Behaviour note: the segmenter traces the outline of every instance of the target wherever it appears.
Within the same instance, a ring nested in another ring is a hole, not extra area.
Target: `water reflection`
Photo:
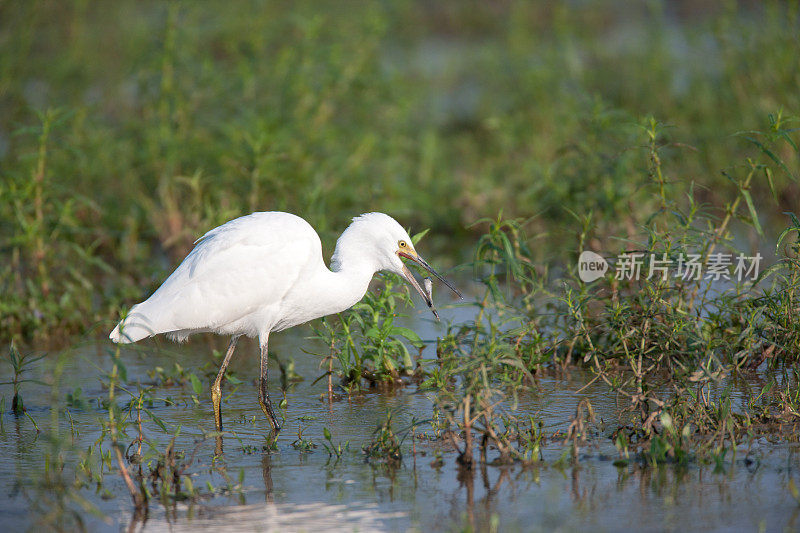
[[[272,457],[270,453],[263,453],[261,461],[262,474],[265,490],[265,502],[269,503],[273,503],[274,500],[273,495],[273,485],[271,469],[272,469]]]

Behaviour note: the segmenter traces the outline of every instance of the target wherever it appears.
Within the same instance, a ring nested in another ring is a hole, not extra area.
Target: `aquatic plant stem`
[[[118,440],[118,430],[117,423],[114,411],[115,401],[115,389],[118,377],[118,364],[115,362],[112,368],[109,381],[109,391],[108,395],[109,405],[109,426],[111,437],[111,444],[114,451],[120,473],[131,496],[137,514],[144,510],[146,503],[146,499],[142,493],[136,487],[126,467]]]
[[[34,248],[34,264],[39,277],[42,293],[45,297],[49,294],[50,290],[47,268],[45,264],[45,249],[43,236],[45,232],[44,209],[44,198],[47,154],[47,145],[54,116],[53,110],[49,110],[40,117],[42,124],[42,129],[39,139],[38,154],[32,177],[34,185],[34,215],[36,234]]]
[[[743,182],[739,183],[739,192],[733,202],[726,205],[726,212],[725,216],[720,224],[714,232],[714,238],[707,244],[707,248],[702,255],[702,264],[706,263],[708,259],[715,249],[717,244],[723,236],[732,218],[736,212],[743,196],[743,191],[749,190],[751,179],[756,171],[751,162],[751,168]],[[688,305],[689,312],[693,309],[697,294],[700,286],[696,285],[693,290]],[[707,284],[703,294],[703,302],[711,285]]]

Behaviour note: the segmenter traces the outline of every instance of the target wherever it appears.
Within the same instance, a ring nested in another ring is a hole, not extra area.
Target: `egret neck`
[[[339,239],[332,257],[330,269],[322,265],[306,279],[298,279],[299,288],[305,285],[305,290],[298,290],[296,294],[303,294],[302,300],[291,298],[287,301],[283,319],[275,325],[279,330],[325,316],[339,313],[348,309],[360,301],[367,292],[371,279],[380,268],[380,264],[366,252],[372,249],[360,246],[361,236],[357,231],[343,234]]]
[[[338,269],[323,271],[314,282],[316,287],[318,287],[316,317],[339,313],[348,309],[361,300],[366,293],[370,282],[375,273],[375,269],[367,263],[361,262],[353,262],[343,266],[335,265]]]
[[[341,312],[351,307],[361,300],[366,293],[372,278],[377,271],[387,268],[383,259],[375,254],[374,237],[371,233],[372,228],[365,224],[353,223],[340,235],[331,259],[330,270],[326,268],[314,278],[316,305],[317,317]]]

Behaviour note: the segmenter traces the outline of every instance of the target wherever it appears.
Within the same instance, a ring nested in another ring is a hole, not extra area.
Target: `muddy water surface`
[[[598,383],[585,387],[592,376],[575,373],[564,379],[546,379],[522,396],[521,410],[543,418],[548,434],[567,428],[580,398],[589,398],[601,421],[597,444],[583,449],[577,466],[558,461],[566,448],[552,441],[543,448],[544,462],[535,467],[487,467],[468,474],[457,467],[454,454],[442,442],[416,442],[414,454],[410,437],[404,441],[401,467],[365,463],[361,449],[390,411],[398,434],[406,433],[412,419],[425,420],[432,414],[430,397],[411,386],[392,392],[376,392],[328,403],[325,399],[326,381],[312,382],[322,374],[318,357],[302,351],[323,353],[325,348],[305,338],[311,331],[298,329],[273,336],[272,349],[287,363],[291,357],[304,380],[288,387],[285,426],[274,451],[263,451],[267,426],[257,402],[258,353],[252,343],[241,343],[231,367],[243,384],[224,386],[223,414],[228,434],[223,441],[223,456],[215,459],[215,439],[202,437],[214,427],[208,393],[194,402],[191,385],[158,387],[156,397],[172,399],[174,406],[156,400],[152,410],[172,432],[181,427],[175,449],[197,453],[190,469],[193,486],[214,496],[167,506],[153,500],[146,522],[136,526],[145,530],[195,531],[202,528],[246,531],[413,530],[423,531],[486,530],[516,531],[729,530],[797,530],[800,526],[800,506],[790,492],[790,480],[800,484],[800,456],[797,445],[757,442],[717,469],[712,465],[645,467],[640,465],[614,466],[617,454],[608,437],[618,414],[617,399]],[[6,531],[32,527],[58,510],[57,499],[37,483],[46,474],[44,457],[55,449],[49,434],[51,387],[25,383],[22,389],[27,408],[43,432],[37,433],[28,417],[15,419],[8,410],[12,389],[4,385],[0,391],[7,400],[0,442],[0,518]],[[108,397],[101,376],[111,368],[108,343],[91,343],[67,353],[59,396],[80,387],[88,405],[69,408],[72,419],[59,417],[60,451],[67,465],[60,476],[69,484],[75,470],[74,458],[100,437],[100,420],[108,416],[95,399]],[[206,339],[181,346],[153,340],[122,351],[130,391],[154,379],[147,373],[155,367],[172,368],[175,361],[207,382],[202,367],[212,360]],[[89,529],[124,529],[132,521],[132,505],[121,478],[108,472],[101,487],[83,488],[77,493],[89,503],[85,505],[68,500]],[[426,312],[408,320],[423,337],[432,340],[442,327],[430,321]],[[330,431],[333,442],[350,446],[338,462],[322,448],[324,427]],[[144,432],[164,450],[171,438],[149,420],[144,422]],[[281,398],[278,365],[271,370],[270,385],[275,403]],[[38,365],[30,376],[48,380],[53,364]],[[441,310],[445,321],[472,311],[463,309]],[[308,451],[292,446],[299,437],[316,445]],[[0,380],[10,380],[9,368],[3,367]],[[433,464],[438,452],[443,464]]]

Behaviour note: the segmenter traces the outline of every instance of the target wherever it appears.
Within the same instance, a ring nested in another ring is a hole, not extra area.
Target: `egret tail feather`
[[[136,313],[130,313],[127,317],[120,321],[110,334],[109,337],[114,343],[125,344],[133,343],[161,332],[150,326],[144,317]]]

